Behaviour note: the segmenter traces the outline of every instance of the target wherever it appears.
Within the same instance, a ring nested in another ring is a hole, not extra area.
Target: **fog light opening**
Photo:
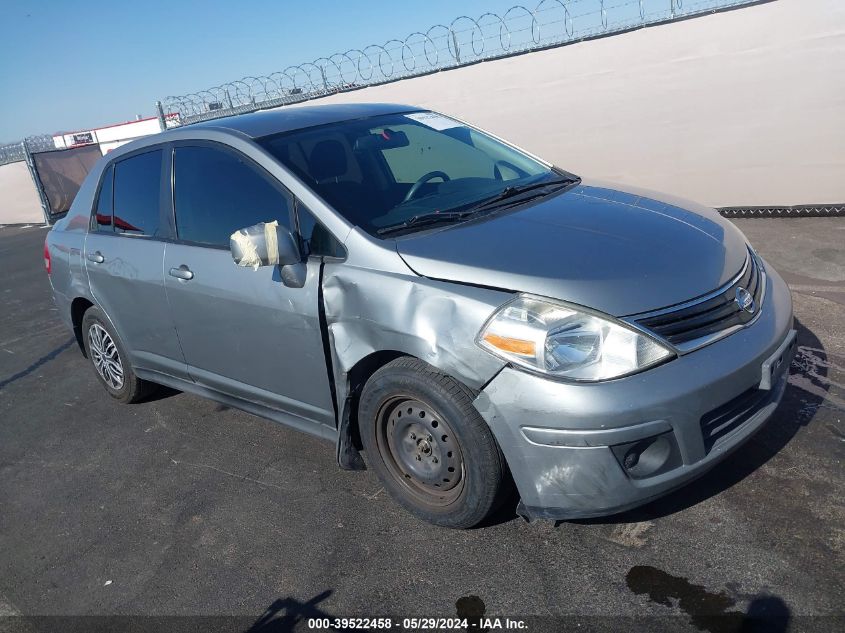
[[[623,466],[627,469],[625,470],[630,470],[636,466],[639,461],[640,452],[636,447],[631,449],[626,453],[623,462]]]
[[[628,476],[634,479],[641,479],[665,472],[680,465],[681,463],[679,451],[672,431],[663,434],[642,440],[612,447],[613,451],[622,467]]]

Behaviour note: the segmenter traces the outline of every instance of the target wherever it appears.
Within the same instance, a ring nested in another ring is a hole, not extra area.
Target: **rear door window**
[[[232,152],[208,146],[182,146],[176,148],[174,159],[174,198],[177,233],[180,240],[200,244],[228,248],[231,234],[240,229],[262,222],[278,221],[280,225],[290,228],[292,196],[253,166]]]
[[[116,163],[114,168],[113,221],[115,232],[129,235],[158,236],[160,224],[161,162],[163,150],[159,149],[130,157]]]

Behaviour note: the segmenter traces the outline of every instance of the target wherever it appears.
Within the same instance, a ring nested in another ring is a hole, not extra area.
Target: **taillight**
[[[51,258],[47,242],[45,239],[44,248],[44,263],[46,270],[47,274],[50,275],[52,270],[51,263]]]

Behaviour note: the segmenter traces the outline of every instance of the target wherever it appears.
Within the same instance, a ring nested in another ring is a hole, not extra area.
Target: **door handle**
[[[192,271],[185,265],[181,265],[177,268],[170,268],[169,273],[172,276],[182,280],[191,280],[194,275]]]
[[[104,257],[99,251],[95,251],[95,252],[87,254],[87,259],[92,262],[99,264],[104,262]]]

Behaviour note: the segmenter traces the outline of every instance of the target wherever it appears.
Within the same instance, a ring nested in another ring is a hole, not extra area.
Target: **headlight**
[[[602,381],[638,372],[672,357],[673,353],[649,337],[611,320],[580,311],[563,304],[522,295],[499,309],[480,332],[477,340],[478,344],[496,355],[517,365],[555,377],[584,381]]]

